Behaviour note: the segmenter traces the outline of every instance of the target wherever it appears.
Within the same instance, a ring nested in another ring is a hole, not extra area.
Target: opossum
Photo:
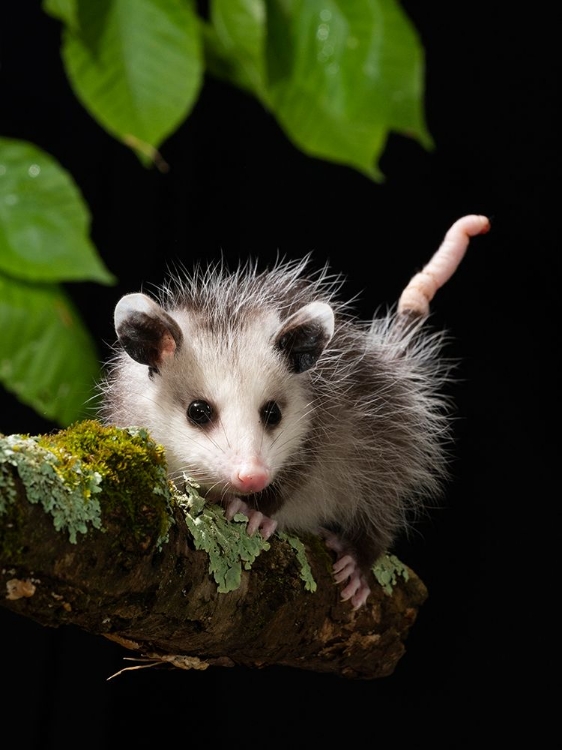
[[[276,529],[320,535],[335,558],[333,574],[343,597],[357,610],[368,600],[373,565],[392,545],[426,503],[439,497],[450,476],[451,405],[443,390],[451,368],[442,353],[447,333],[429,329],[429,301],[457,269],[471,237],[487,232],[491,226],[486,216],[468,215],[454,222],[431,261],[411,279],[396,304],[365,323],[339,295],[345,280],[325,266],[320,271],[309,272],[311,255],[295,260],[279,259],[262,271],[255,260],[247,260],[231,272],[222,261],[188,272],[184,265],[158,288],[153,298],[143,293],[126,294],[117,302],[114,318],[117,340],[102,383],[101,421],[118,426],[144,426],[165,449],[170,479],[179,484],[188,477],[197,482],[208,501],[223,503],[229,520],[239,511],[249,517],[247,531],[269,538]]]

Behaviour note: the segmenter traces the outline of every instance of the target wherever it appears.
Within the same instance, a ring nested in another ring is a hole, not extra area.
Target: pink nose
[[[237,467],[233,472],[231,479],[232,486],[238,491],[242,493],[248,493],[257,492],[264,489],[268,485],[270,477],[269,472],[261,462],[256,461],[254,462],[247,462]]]

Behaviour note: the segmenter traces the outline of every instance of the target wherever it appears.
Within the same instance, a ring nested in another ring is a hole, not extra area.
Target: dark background
[[[457,405],[455,462],[444,506],[395,547],[398,555],[420,575],[430,590],[392,677],[361,683],[279,667],[257,672],[240,668],[193,673],[157,668],[129,672],[108,682],[107,678],[125,666],[125,651],[103,639],[74,629],[50,631],[0,608],[1,677],[0,732],[11,726],[18,748],[152,747],[178,741],[184,745],[225,743],[302,746],[315,742],[332,748],[346,742],[403,747],[508,747],[515,741],[541,748],[557,746],[550,678],[557,681],[555,591],[540,593],[549,572],[542,546],[557,504],[553,468],[555,439],[546,431],[556,403],[552,373],[556,371],[554,303],[559,301],[559,253],[556,192],[559,154],[554,112],[558,97],[558,55],[554,41],[554,13],[481,0],[469,3],[402,3],[420,32],[426,53],[426,115],[437,148],[430,153],[405,137],[391,135],[381,163],[387,181],[378,185],[349,169],[309,158],[296,150],[260,105],[233,87],[208,79],[192,115],[161,148],[171,172],[149,170],[94,122],[71,93],[59,56],[59,24],[41,12],[39,2],[7,3],[0,10],[0,135],[32,141],[56,157],[75,178],[93,214],[92,237],[107,266],[120,279],[116,288],[85,284],[68,286],[105,359],[113,339],[112,312],[119,295],[162,280],[168,263],[219,257],[272,259],[278,251],[293,258],[312,251],[315,263],[327,261],[347,276],[346,294],[360,293],[359,314],[369,317],[379,305],[394,303],[408,278],[426,262],[451,224],[466,213],[484,213],[492,219],[492,232],[473,241],[460,270],[434,300],[434,321],[452,331],[451,355],[460,358],[459,381],[450,389]],[[4,393],[0,393],[1,424],[4,433],[48,431],[54,427]]]

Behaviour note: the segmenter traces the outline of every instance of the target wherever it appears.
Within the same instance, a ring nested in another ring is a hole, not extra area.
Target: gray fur
[[[281,405],[284,417],[276,428],[265,431],[252,407],[247,409],[248,433],[263,433],[264,462],[272,468],[272,482],[266,489],[243,497],[246,504],[277,520],[280,528],[318,533],[335,532],[341,546],[340,557],[350,552],[365,576],[380,554],[390,550],[397,535],[407,529],[417,513],[439,497],[447,476],[447,454],[451,436],[451,409],[443,391],[451,366],[441,358],[445,334],[431,332],[424,317],[390,311],[366,323],[355,318],[339,296],[343,280],[325,270],[308,275],[309,258],[297,261],[278,261],[270,270],[258,271],[256,263],[247,263],[232,272],[218,264],[206,270],[196,269],[192,276],[183,271],[169,280],[157,294],[160,311],[154,325],[173,318],[166,352],[138,362],[118,344],[101,389],[104,397],[100,416],[107,424],[146,426],[169,453],[171,476],[178,482],[183,473],[193,476],[209,490],[211,499],[228,501],[233,493],[227,478],[232,465],[231,443],[241,430],[220,413],[218,428],[211,434],[189,424],[184,412],[193,398],[203,398],[218,404],[222,397],[208,391],[226,389],[228,399],[246,401],[245,388],[252,391],[247,404],[273,402]],[[326,306],[311,306],[316,316],[305,333],[312,331],[313,365],[292,373],[282,346],[285,321],[315,301],[331,306],[336,323],[332,336]]]

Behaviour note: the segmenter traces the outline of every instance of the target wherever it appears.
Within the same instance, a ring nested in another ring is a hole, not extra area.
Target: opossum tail
[[[412,278],[400,296],[397,312],[399,317],[404,316],[408,319],[423,317],[429,315],[429,305],[438,289],[442,287],[453,275],[465,255],[471,237],[489,232],[491,224],[488,218],[481,215],[467,215],[457,220],[447,232],[441,245],[423,269]]]

